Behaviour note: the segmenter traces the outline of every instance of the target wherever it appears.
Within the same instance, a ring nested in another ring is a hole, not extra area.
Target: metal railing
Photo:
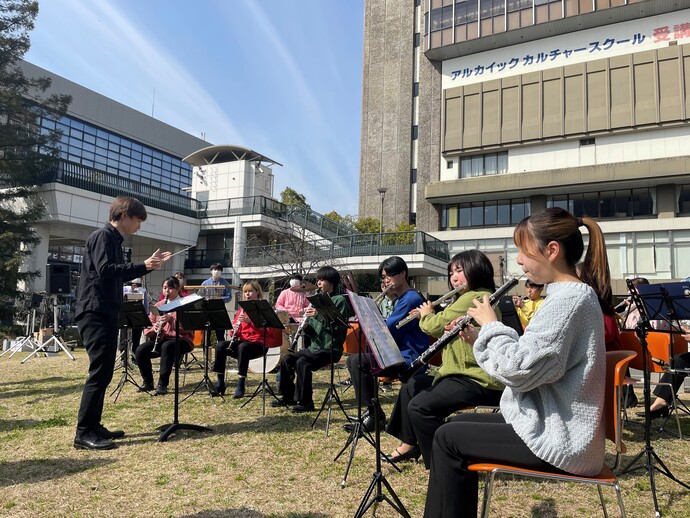
[[[449,252],[447,244],[422,231],[374,234],[357,234],[328,239],[322,239],[310,241],[303,247],[296,248],[291,244],[282,244],[248,247],[244,249],[244,255],[241,265],[250,267],[313,261],[347,257],[404,255],[417,254],[424,254],[443,261],[449,261]]]
[[[181,194],[169,192],[149,185],[68,161],[61,160],[56,167],[44,173],[43,178],[43,183],[55,182],[113,197],[120,196],[134,196],[147,206],[179,214],[196,218],[201,208],[199,201]]]
[[[335,221],[305,206],[297,205],[287,205],[273,199],[262,196],[247,197],[218,200],[213,200],[201,203],[200,217],[212,218],[245,215],[261,214],[288,222],[297,224],[318,235],[325,237],[330,237],[355,234],[356,230],[350,226]]]

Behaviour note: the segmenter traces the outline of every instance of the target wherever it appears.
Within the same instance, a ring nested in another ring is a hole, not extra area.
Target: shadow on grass
[[[73,381],[73,378],[57,377],[51,377],[47,378],[43,378],[32,381],[35,383],[53,383]],[[19,385],[25,385],[28,383],[27,380],[18,380],[5,382],[0,383],[0,387],[6,386]]]
[[[14,420],[0,420],[0,432],[30,429],[43,429],[55,427],[66,426],[70,424],[65,418],[55,417],[43,420],[26,419]]]
[[[115,463],[115,459],[87,459],[49,458],[47,459],[35,459],[6,462],[0,462],[0,487],[7,487],[18,484],[44,482],[54,480],[77,473]]]
[[[27,404],[34,404],[48,399],[70,395],[76,393],[80,393],[83,388],[83,382],[74,383],[68,386],[46,387],[42,381],[35,383],[26,383],[26,388],[16,388],[0,392],[0,399],[7,399],[15,397],[26,397],[37,396],[35,399],[27,401]]]
[[[532,506],[531,511],[531,517],[548,518],[556,518],[558,514],[556,507],[556,501],[552,498],[548,498],[536,505]]]
[[[298,513],[276,514],[265,514],[245,508],[240,508],[238,509],[233,509],[211,510],[201,511],[192,515],[185,515],[180,518],[237,518],[326,518],[329,516],[321,513]]]

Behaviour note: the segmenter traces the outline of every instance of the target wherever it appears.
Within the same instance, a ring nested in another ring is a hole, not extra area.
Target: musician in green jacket
[[[332,301],[342,316],[342,322],[327,324],[324,318],[312,306],[305,309],[304,318],[308,320],[303,332],[311,341],[309,347],[285,356],[281,359],[279,388],[283,398],[270,402],[273,407],[290,406],[293,412],[301,413],[315,410],[312,391],[312,374],[315,370],[339,361],[343,353],[343,346],[347,331],[346,322],[353,313],[348,300],[342,293],[341,280],[339,273],[333,267],[325,266],[316,271],[317,285],[321,292],[330,295]]]

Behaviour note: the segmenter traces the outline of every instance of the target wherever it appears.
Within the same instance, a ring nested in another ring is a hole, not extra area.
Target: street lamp
[[[383,187],[379,187],[378,191],[380,195],[381,202],[380,221],[380,233],[383,233],[383,217],[384,205],[385,193],[387,192],[387,188]]]

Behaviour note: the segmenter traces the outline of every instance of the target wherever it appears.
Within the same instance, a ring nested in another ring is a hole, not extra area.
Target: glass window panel
[[[511,214],[510,203],[503,202],[498,204],[497,209],[497,225],[511,225]]]
[[[93,161],[95,158],[95,154],[91,152],[84,151],[83,153],[82,151],[82,158],[87,159]]]
[[[107,140],[100,137],[97,137],[96,140],[96,144],[97,146],[102,148],[107,149],[108,145],[108,141]]]
[[[650,216],[655,214],[655,206],[653,193],[650,189],[645,188],[641,189],[634,189],[632,192],[632,216]]]
[[[107,142],[109,135],[109,133],[99,128],[98,128],[96,134],[98,138],[101,138],[106,140]]]
[[[508,153],[499,153],[497,156],[497,170],[498,174],[508,174]]]
[[[71,137],[76,138],[81,140],[83,137],[83,132],[80,130],[73,128],[72,128],[69,133]]]
[[[430,18],[431,32],[441,30],[442,26],[441,24],[442,18],[442,13],[443,9],[441,8],[431,9]]]
[[[462,159],[460,163],[461,177],[462,178],[467,178],[471,176],[472,160],[470,159]],[[690,195],[689,198],[690,200]]]
[[[458,209],[457,205],[453,205],[448,208],[448,213],[447,228],[458,228]]]
[[[470,206],[467,204],[463,204],[459,206],[459,227],[469,227],[471,222]]]
[[[523,202],[514,201],[511,206],[511,220],[512,218],[511,224],[517,224],[528,215],[528,207],[527,203]]]
[[[86,134],[95,135],[96,135],[96,128],[87,124],[84,124],[83,130]]]
[[[685,214],[690,213],[690,189],[686,186],[682,186],[679,193],[678,198],[678,207],[677,209],[679,214]]]
[[[484,225],[497,225],[497,206],[495,202],[491,203],[487,202],[484,208]]]
[[[615,215],[615,191],[607,191],[601,193],[601,196],[599,206],[599,216],[602,218],[613,218]]]
[[[96,140],[96,137],[87,133],[84,133],[84,141],[93,144],[95,144]]]
[[[655,248],[653,244],[642,244],[638,243],[635,248],[635,270],[637,274],[643,274],[648,275],[655,274],[656,269],[655,264]]]
[[[133,160],[141,161],[142,159],[142,153],[138,151],[135,151],[133,150],[131,155]]]
[[[129,157],[130,155],[131,157],[131,149],[127,148],[128,147],[121,146],[120,151],[121,155]]]
[[[587,216],[595,218],[598,217],[598,204],[599,200],[598,197],[598,193],[586,193],[583,195],[582,206],[582,212],[581,216]]]
[[[55,129],[56,127],[56,123],[55,121],[50,119],[45,118],[43,119],[42,120],[42,126],[49,129]]]
[[[447,28],[452,27],[453,23],[453,6],[451,5],[443,8],[442,11],[441,28]]]
[[[82,131],[84,128],[84,124],[76,120],[72,119],[70,119],[70,124],[72,128]]]
[[[484,162],[482,155],[472,157],[471,174],[473,177],[477,176],[481,176],[483,172],[483,168]]]
[[[485,156],[484,163],[484,175],[493,175],[497,174],[497,154],[490,154]]]
[[[119,147],[120,147],[118,143],[110,142],[108,144],[108,149],[111,151],[118,152],[119,154]]]
[[[119,145],[121,140],[121,138],[117,135],[113,134],[109,134],[108,140],[111,142]]]
[[[673,261],[675,266],[675,270],[672,276],[676,278],[685,278],[690,276],[690,243],[678,244],[680,243],[675,243],[673,250]]]
[[[155,167],[160,168],[162,167],[162,161],[159,159],[153,159],[152,161],[152,165]]]
[[[470,203],[471,211],[471,226],[483,226],[483,203]]]

